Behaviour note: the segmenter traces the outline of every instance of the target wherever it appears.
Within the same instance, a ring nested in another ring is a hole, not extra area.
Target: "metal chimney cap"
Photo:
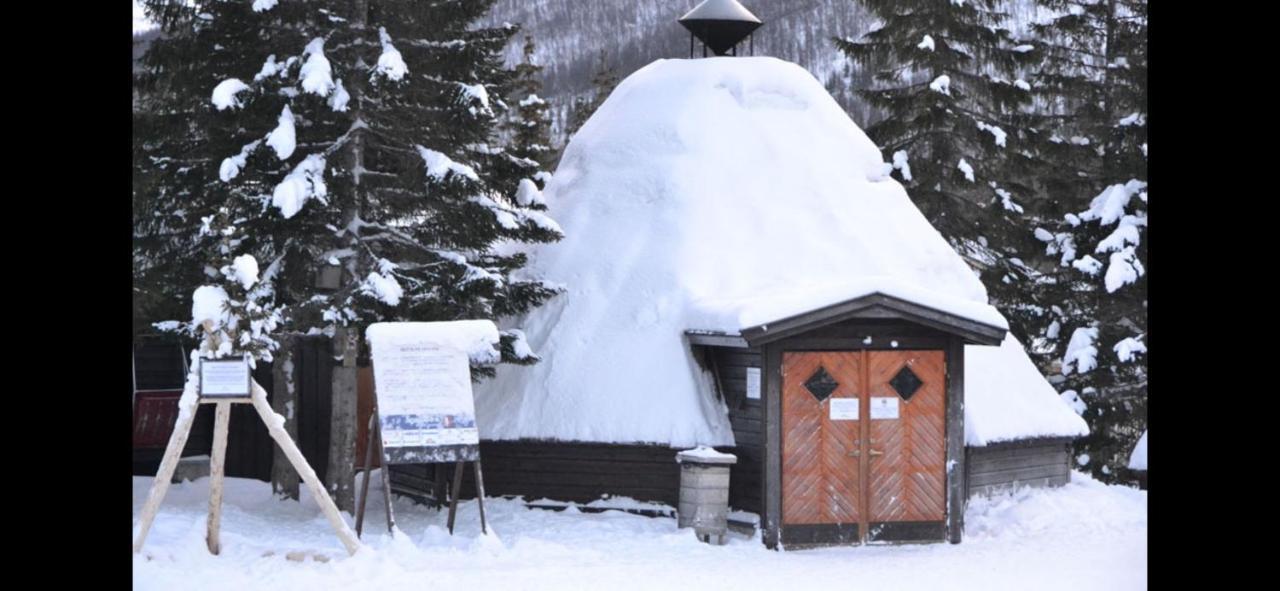
[[[703,20],[734,21],[739,21],[762,24],[762,21],[743,6],[736,0],[704,0],[679,19],[679,22]]]

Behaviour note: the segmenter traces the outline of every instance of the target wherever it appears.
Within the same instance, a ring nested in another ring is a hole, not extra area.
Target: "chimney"
[[[743,40],[751,37],[750,52],[754,54],[752,33],[762,25],[762,21],[744,7],[736,0],[704,0],[677,21],[691,33],[690,44],[690,58],[693,58],[694,37],[702,41],[704,58],[708,47],[718,56],[728,55],[731,49],[733,55],[737,56],[737,45]]]

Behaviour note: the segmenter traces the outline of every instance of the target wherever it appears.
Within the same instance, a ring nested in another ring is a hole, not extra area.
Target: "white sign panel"
[[[204,397],[248,397],[251,393],[250,382],[251,378],[248,362],[245,358],[214,360],[201,358],[200,363],[200,395]]]
[[[859,398],[829,398],[829,416],[830,420],[859,420]]]
[[[899,398],[895,396],[893,397],[872,397],[870,409],[871,413],[871,419],[899,419]]]
[[[746,370],[746,397],[749,399],[761,399],[761,369],[748,367]]]
[[[373,365],[376,394],[384,444],[388,448],[413,447],[435,447],[461,445],[479,445],[471,387],[469,361],[466,352],[438,346],[422,340],[396,340],[377,343],[374,348]]]

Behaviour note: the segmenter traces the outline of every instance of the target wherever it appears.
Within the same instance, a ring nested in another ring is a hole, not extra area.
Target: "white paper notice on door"
[[[859,420],[859,398],[831,398],[829,401],[829,416],[830,420]]]
[[[871,419],[899,419],[899,397],[872,397],[870,400],[870,407]]]
[[[761,369],[750,367],[746,369],[746,397],[749,399],[761,399]]]

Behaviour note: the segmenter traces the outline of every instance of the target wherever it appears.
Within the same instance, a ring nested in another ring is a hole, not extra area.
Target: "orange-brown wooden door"
[[[831,406],[837,404],[837,411],[851,399],[861,405],[863,364],[860,352],[787,352],[783,354],[782,447],[783,464],[782,475],[783,525],[854,524],[862,522],[862,501],[859,495],[859,460],[857,453],[861,424],[860,420],[832,419]],[[823,373],[830,379],[820,379]]]
[[[856,539],[866,539],[868,527],[885,522],[942,522],[945,517],[945,358],[942,351],[824,351],[816,352],[784,352],[782,362],[782,517],[784,536],[788,525],[799,526],[858,524]]]
[[[945,478],[946,445],[945,426],[945,359],[942,351],[871,351],[868,362],[870,435],[868,490],[870,504],[867,518],[871,522],[942,522],[945,518],[946,485]]]

